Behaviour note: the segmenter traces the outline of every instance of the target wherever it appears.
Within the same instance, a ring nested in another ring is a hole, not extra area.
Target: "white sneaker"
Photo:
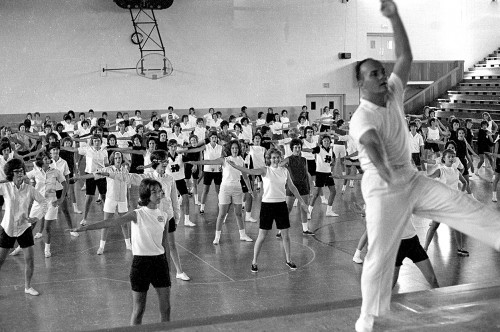
[[[189,278],[185,272],[181,272],[183,273],[177,273],[176,276],[177,279],[180,279],[184,281],[188,281],[191,280],[190,277]]]
[[[293,204],[294,207],[297,207],[298,205],[298,200],[295,200]]]
[[[336,213],[332,211],[334,210],[327,210],[325,214],[325,216],[332,217],[337,217],[340,216]]]
[[[346,185],[342,185],[341,194],[344,194],[346,190]]]
[[[258,221],[252,217],[250,217],[245,221],[253,222],[251,223],[255,223]]]
[[[79,235],[79,233],[77,232],[70,232],[70,235],[74,237],[78,237]]]
[[[321,196],[321,200],[322,204],[328,204],[328,200],[325,198],[327,197]]]
[[[99,247],[97,251],[97,255],[102,255],[104,251],[104,248],[103,247]]]
[[[361,315],[358,319],[355,324],[355,331],[358,332],[369,332],[373,331],[374,319],[375,318],[371,315]]]
[[[240,241],[253,242],[253,238],[252,240],[248,235],[245,234],[244,236],[240,236]]]
[[[85,226],[87,223],[88,222],[84,219],[83,218],[80,222],[80,225]]]
[[[219,245],[220,239],[219,238],[215,238],[213,242],[214,245]]]
[[[74,208],[74,213],[77,214],[82,214],[82,210],[81,212],[78,208]]]
[[[50,250],[45,250],[44,255],[45,253],[45,258],[50,258],[51,257],[51,253]]]
[[[349,185],[350,188],[354,188],[354,180],[350,180]]]
[[[353,256],[353,260],[352,258],[353,262],[354,262],[358,264],[362,264],[363,263],[363,259],[359,256]]]
[[[37,232],[34,237],[34,239],[38,239],[42,237],[43,236],[42,233]]]
[[[25,293],[33,296],[38,296],[39,294],[40,293],[33,288],[31,287],[27,289],[25,287]]]
[[[9,255],[11,256],[15,256],[19,255],[22,251],[21,247],[19,246],[15,248]]]
[[[191,227],[195,227],[196,225],[196,224],[190,221],[185,221],[184,224],[184,226]]]

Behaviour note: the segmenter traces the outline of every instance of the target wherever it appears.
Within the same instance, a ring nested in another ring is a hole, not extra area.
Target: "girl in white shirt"
[[[254,248],[254,252],[251,270],[254,274],[258,272],[257,259],[267,234],[272,228],[273,222],[276,221],[277,228],[281,230],[286,260],[286,265],[292,270],[296,270],[296,265],[291,261],[289,231],[290,226],[289,217],[286,201],[286,188],[287,186],[299,201],[302,208],[307,210],[307,206],[290,177],[288,170],[284,167],[279,166],[281,159],[281,152],[275,148],[271,148],[266,152],[266,157],[270,162],[270,166],[266,166],[258,169],[248,169],[228,160],[226,162],[230,165],[243,173],[257,176],[258,175],[263,178],[263,186],[264,192],[262,198],[262,202],[260,216],[260,225],[259,234]]]
[[[444,183],[454,190],[458,190],[459,181],[462,183],[461,191],[465,191],[467,187],[467,183],[465,179],[457,168],[453,166],[457,154],[452,150],[448,149],[443,152],[442,160],[443,164],[433,173],[429,175],[430,178],[434,178]],[[469,252],[464,249],[463,244],[463,234],[455,230],[452,230],[457,246],[457,255],[466,257],[469,256]],[[436,221],[432,221],[429,229],[427,233],[424,248],[426,252],[440,223]]]
[[[161,322],[170,321],[170,291],[171,283],[169,273],[168,259],[165,254],[168,243],[168,214],[162,211],[158,207],[165,194],[160,183],[152,179],[143,179],[139,186],[140,207],[118,218],[104,220],[88,226],[82,226],[73,230],[79,232],[104,228],[131,223],[132,247],[133,259],[130,277],[133,299],[133,307],[130,325],[140,325],[144,314],[149,286],[151,283],[158,294]]]
[[[262,139],[262,135],[258,133],[254,134],[253,142],[254,144],[249,146],[249,150],[248,153],[250,157],[250,163],[249,165],[251,169],[256,169],[265,167],[265,157],[266,149],[261,146]],[[262,179],[260,176],[256,176],[258,188],[260,190],[262,183]]]
[[[243,135],[243,139],[248,143],[249,143],[252,141],[253,133],[252,125],[250,124],[249,119],[245,117],[241,119],[242,131]]]
[[[107,186],[106,197],[103,209],[105,220],[113,218],[117,211],[119,216],[122,216],[128,212],[127,187],[127,183],[107,177],[106,180]],[[98,172],[119,173],[128,173],[128,168],[126,167],[122,152],[118,151],[113,151],[109,158],[110,166],[98,170]],[[97,255],[102,255],[104,251],[108,232],[108,228],[103,228],[101,231],[100,243],[97,251]],[[122,224],[121,229],[125,239],[126,249],[131,250],[131,246],[130,235],[127,224]],[[75,177],[77,180],[90,178],[94,178],[95,174],[89,174],[79,177]]]
[[[225,145],[225,155],[228,157],[222,157],[214,160],[192,161],[187,162],[196,165],[218,165],[222,166],[222,184],[219,193],[219,211],[216,224],[215,238],[212,244],[218,245],[220,241],[222,223],[228,212],[230,205],[234,204],[234,211],[239,230],[240,240],[250,242],[254,241],[246,234],[242,214],[243,193],[240,181],[241,176],[241,172],[230,166],[227,162],[231,162],[241,167],[245,164],[241,154],[241,148],[238,140],[233,140]],[[243,177],[247,186],[250,187],[250,182],[246,173]]]

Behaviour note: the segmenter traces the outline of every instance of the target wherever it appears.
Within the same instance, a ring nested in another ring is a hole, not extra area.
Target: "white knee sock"
[[[51,244],[49,244],[45,243],[45,251],[50,251],[50,248]]]
[[[221,233],[221,231],[216,231],[215,234],[215,239],[218,239],[216,240],[220,239]]]
[[[201,208],[199,209],[204,211],[205,207],[205,205],[203,202],[200,207]]]
[[[106,243],[106,241],[101,240],[100,243],[99,247],[102,248],[104,248]]]

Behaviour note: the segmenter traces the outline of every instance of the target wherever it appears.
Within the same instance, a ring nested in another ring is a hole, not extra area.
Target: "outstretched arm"
[[[219,159],[209,160],[190,161],[186,161],[185,163],[187,164],[198,165],[223,165],[224,161],[224,159],[222,158],[217,158]]]
[[[413,58],[408,37],[402,21],[399,15],[396,4],[391,0],[381,0],[381,13],[390,20],[393,29],[395,41],[395,51],[397,60],[396,61],[393,71],[401,80],[404,88],[408,82],[411,65]]]
[[[227,163],[241,172],[246,174],[253,175],[259,175],[264,176],[266,173],[266,168],[250,169],[237,165],[233,162],[228,160]]]
[[[109,219],[104,220],[90,225],[85,226],[81,226],[70,231],[81,232],[89,230],[94,230],[98,229],[107,228],[117,225],[122,225],[130,221],[135,222],[137,222],[137,215],[135,211],[131,211],[126,214],[120,217]]]

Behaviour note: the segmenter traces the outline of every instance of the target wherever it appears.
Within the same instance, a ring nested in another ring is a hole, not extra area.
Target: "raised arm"
[[[391,167],[388,162],[387,153],[381,139],[379,135],[375,129],[370,129],[361,136],[359,140],[360,144],[364,146],[367,151],[369,158],[377,169],[379,173],[383,180],[390,184],[392,183],[393,179],[393,171]]]
[[[390,21],[394,32],[395,44],[396,62],[393,71],[401,80],[404,88],[408,82],[411,65],[413,58],[408,37],[402,21],[399,15],[396,4],[391,0],[381,0],[381,11],[383,15],[387,17]]]

